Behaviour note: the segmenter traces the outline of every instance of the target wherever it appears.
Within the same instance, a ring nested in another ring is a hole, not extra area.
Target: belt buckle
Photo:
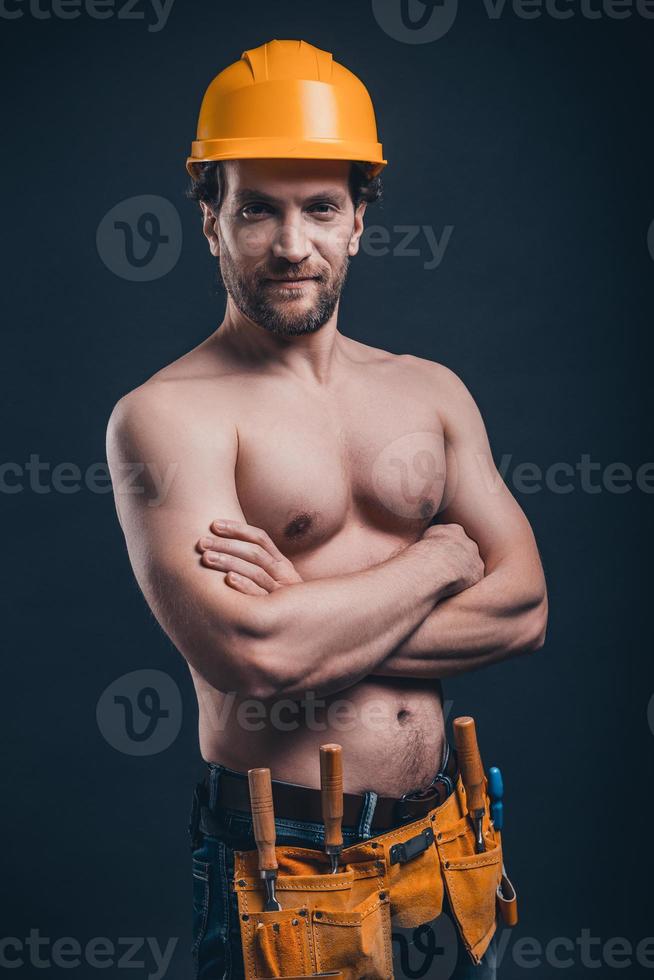
[[[406,793],[396,801],[395,808],[395,812],[396,820],[400,823],[405,823],[419,818],[429,811],[434,806],[424,806],[425,802],[435,801],[435,805],[438,805],[439,796],[437,788],[432,784],[423,790],[411,791]],[[412,804],[419,804],[413,807]]]

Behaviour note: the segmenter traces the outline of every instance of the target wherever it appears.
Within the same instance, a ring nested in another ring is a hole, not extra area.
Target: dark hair
[[[186,192],[186,197],[199,203],[203,202],[209,205],[217,214],[222,203],[225,182],[223,161],[197,162],[192,165],[191,185]],[[363,201],[374,204],[382,200],[382,183],[380,174],[374,177],[369,176],[368,163],[353,161],[350,168],[349,183],[350,194],[355,208]]]

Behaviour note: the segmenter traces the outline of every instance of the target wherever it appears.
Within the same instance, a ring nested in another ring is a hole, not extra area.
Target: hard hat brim
[[[186,161],[186,169],[192,177],[192,164],[234,159],[314,159],[345,160],[364,163],[368,165],[371,176],[376,176],[388,164],[383,155],[382,144],[376,143],[321,139],[290,141],[286,138],[268,137],[207,140],[197,140],[192,142],[191,154]]]

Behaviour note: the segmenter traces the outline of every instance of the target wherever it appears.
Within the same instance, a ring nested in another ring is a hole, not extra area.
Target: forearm
[[[263,675],[267,668],[269,696],[300,696],[308,690],[324,696],[348,688],[372,672],[430,613],[443,594],[448,582],[437,572],[429,542],[419,541],[381,564],[350,574],[292,584],[254,601],[261,602],[265,620],[270,623],[266,636],[259,641],[258,662]]]
[[[492,664],[523,652],[538,649],[543,643],[547,617],[547,597],[544,578],[532,569],[517,568],[513,560],[502,561],[485,577],[472,587],[442,601],[393,652],[371,672],[383,676],[406,676],[418,678],[444,678]]]

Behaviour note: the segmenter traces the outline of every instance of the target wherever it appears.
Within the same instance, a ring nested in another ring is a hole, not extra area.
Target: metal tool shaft
[[[266,890],[266,899],[263,911],[281,911],[281,906],[276,897],[275,888],[278,867],[275,850],[276,834],[270,769],[266,768],[248,769],[248,778],[254,833],[258,851],[259,871]]]

